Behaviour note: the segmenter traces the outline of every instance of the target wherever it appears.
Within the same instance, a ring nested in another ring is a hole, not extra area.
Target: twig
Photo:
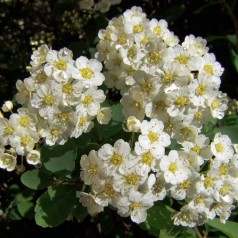
[[[196,234],[198,238],[203,238],[203,237],[197,227],[196,225],[194,228]]]

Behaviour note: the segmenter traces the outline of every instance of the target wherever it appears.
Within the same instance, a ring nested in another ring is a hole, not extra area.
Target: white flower
[[[181,183],[185,180],[188,179],[189,175],[191,172],[189,168],[188,160],[187,162],[185,157],[184,159],[177,151],[173,150],[171,150],[168,155],[169,156],[165,155],[161,158],[160,164],[160,168],[164,173],[164,178],[167,183],[172,183],[170,184],[175,185]]]
[[[88,87],[91,86],[99,86],[103,83],[104,79],[105,79],[103,74],[100,72],[102,69],[102,65],[98,60],[94,59],[90,59],[90,60],[83,56],[80,57],[75,60],[75,68],[72,73],[73,78],[74,78],[78,79],[82,81],[84,86]]]
[[[147,150],[151,148],[152,150],[157,151],[156,154],[161,156],[164,155],[165,147],[166,147],[171,144],[170,140],[170,136],[167,133],[163,132],[164,126],[162,122],[157,119],[152,119],[149,121],[145,121],[147,120],[142,121],[141,126],[141,134],[138,139],[139,145],[139,146],[145,150]]]
[[[225,160],[230,158],[233,156],[234,150],[232,146],[232,143],[230,139],[227,135],[223,135],[219,132],[218,134],[217,132],[214,138],[212,143],[211,144],[211,150],[214,156],[215,155],[218,158],[216,159]]]
[[[140,120],[138,120],[135,116],[131,116],[129,117],[128,117],[126,122],[127,126],[127,127],[126,131],[133,132],[139,132],[141,127],[141,123]]]
[[[182,45],[185,49],[190,51],[193,56],[201,56],[207,53],[208,51],[208,47],[206,47],[207,41],[204,39],[200,37],[196,37],[196,39],[194,35],[188,35],[187,37],[186,35],[184,42],[183,41]]]
[[[56,81],[59,82],[63,82],[67,81],[70,77],[72,73],[72,67],[73,61],[72,57],[73,57],[72,51],[66,48],[62,48],[59,52],[54,50],[49,50],[46,56],[46,63],[44,66],[44,70],[47,76],[53,76]]]
[[[99,123],[100,124],[108,124],[112,117],[112,111],[110,107],[104,107],[102,108],[101,108],[99,112],[97,114],[97,120]]]
[[[12,101],[5,101],[3,105],[2,104],[2,108],[1,108],[3,112],[8,112],[12,111],[13,107],[13,105]]]
[[[142,92],[138,89],[133,89],[135,90],[130,90],[129,93],[125,93],[120,101],[123,106],[122,112],[125,117],[127,118],[131,116],[135,116],[137,119],[142,120],[144,119],[145,113],[145,103],[144,98]]]
[[[40,46],[32,53],[31,58],[32,61],[30,63],[32,67],[32,71],[34,72],[36,70],[40,67],[46,62],[46,56],[49,50],[48,46],[45,44],[44,44]]]
[[[82,111],[81,112],[85,111],[91,116],[96,116],[100,109],[100,103],[102,103],[104,101],[106,97],[103,91],[101,90],[97,90],[96,86],[92,86],[85,92],[80,96],[80,102],[78,106],[76,107],[76,111],[78,112]]]
[[[86,155],[82,155],[81,157],[80,164],[82,171],[80,172],[80,176],[86,185],[92,185],[97,183],[97,180],[101,180],[102,178],[102,171],[100,168],[102,163],[98,156],[96,151],[95,150],[91,150],[88,156]]]
[[[40,157],[41,158],[40,152],[36,150],[33,150],[31,151],[27,154],[26,159],[28,164],[37,165],[41,163]]]
[[[89,193],[90,194],[82,192],[79,194],[81,195],[79,200],[82,204],[83,206],[87,208],[88,212],[91,216],[96,216],[96,215],[104,210],[103,206],[100,205],[95,202],[95,196]]]
[[[141,223],[145,221],[147,217],[147,212],[146,212],[149,208],[153,206],[153,200],[151,194],[144,194],[137,191],[132,190],[129,192],[129,196],[125,196],[118,199],[116,206],[118,209],[117,211],[120,216],[125,217],[130,216],[132,221],[136,223]]]
[[[10,172],[11,171],[13,171],[15,169],[17,161],[15,156],[12,155],[7,153],[3,153],[0,149],[0,168],[5,169]]]
[[[131,150],[129,143],[126,142],[121,139],[120,139],[115,142],[114,147],[109,144],[105,144],[99,149],[98,153],[98,157],[103,161],[102,166],[104,168],[104,172],[108,175],[112,175],[122,167],[126,165],[127,166],[129,166],[130,160],[129,158]]]

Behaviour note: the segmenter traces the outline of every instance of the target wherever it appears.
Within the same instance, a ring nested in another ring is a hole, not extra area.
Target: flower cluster
[[[177,212],[173,216],[174,224],[192,227],[206,223],[208,219],[214,219],[216,215],[220,217],[221,222],[225,222],[229,217],[234,206],[233,204],[238,201],[238,190],[237,186],[238,180],[238,155],[234,150],[234,146],[228,136],[217,133],[212,142],[203,134],[198,135],[195,140],[182,143],[180,150],[172,150],[166,155],[165,150],[171,143],[169,135],[163,131],[164,127],[163,123],[157,119],[152,119],[149,121],[143,120],[139,127],[139,136],[137,141],[133,150],[128,143],[120,139],[115,142],[114,146],[107,144],[104,145],[97,151],[92,150],[88,156],[84,155],[81,158],[81,178],[86,185],[90,185],[91,190],[90,193],[82,193],[81,201],[83,205],[87,207],[89,214],[95,215],[103,210],[105,206],[111,205],[116,208],[119,214],[124,217],[129,216],[135,223],[140,223],[145,221],[147,215],[146,210],[153,206],[154,202],[164,199],[167,195],[176,200],[184,200],[188,202]],[[136,118],[129,118],[128,125],[135,124],[130,121],[138,122]],[[208,165],[208,169],[204,170],[205,165]]]
[[[166,132],[170,134],[173,139],[182,140],[187,135],[180,135],[185,132],[197,130],[199,132],[203,124],[209,121],[211,117],[220,119],[224,116],[224,112],[227,108],[227,96],[219,91],[220,81],[220,77],[224,71],[219,62],[217,62],[213,53],[208,53],[208,48],[205,40],[200,37],[195,38],[193,35],[186,36],[184,41],[180,44],[177,36],[168,29],[168,23],[164,20],[159,20],[155,19],[149,20],[139,7],[134,7],[124,12],[122,16],[110,20],[106,29],[100,30],[99,35],[100,40],[97,46],[97,51],[96,56],[99,60],[104,62],[107,69],[105,84],[110,88],[115,88],[119,90],[122,96],[121,103],[123,106],[123,112],[126,117],[135,116],[142,121],[146,116],[150,118],[157,118],[164,122]]]
[[[94,0],[80,0],[79,5],[81,10],[86,10],[101,11],[99,12],[104,13],[108,11],[109,11],[110,7],[113,5],[119,4],[122,1],[120,0],[103,0],[97,1],[97,3],[96,4]]]
[[[1,152],[0,167],[11,171],[15,169],[17,161],[17,155],[26,156],[27,163],[35,165],[40,162],[40,155],[39,151],[35,150],[35,144],[39,142],[40,138],[44,138],[47,145],[63,144],[71,137],[78,138],[81,134],[89,131],[94,125],[93,120],[96,116],[99,123],[105,124],[110,120],[111,108],[101,108],[100,104],[104,101],[106,97],[103,91],[97,88],[104,82],[104,75],[100,72],[102,69],[102,64],[94,59],[88,59],[82,56],[73,61],[73,53],[69,49],[65,48],[58,51],[50,49],[46,45],[42,45],[32,54],[31,69],[30,76],[23,81],[18,80],[16,84],[18,91],[16,95],[16,101],[23,106],[18,109],[16,113],[11,113],[9,119],[5,118],[0,118],[0,146]],[[7,109],[8,104],[5,103],[2,110]]]

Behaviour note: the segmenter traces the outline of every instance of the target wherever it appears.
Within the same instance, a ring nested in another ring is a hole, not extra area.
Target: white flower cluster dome
[[[101,61],[103,61],[107,70],[105,73],[105,84],[110,88],[114,87],[120,91],[122,96],[121,102],[123,106],[123,112],[126,117],[134,116],[140,120],[144,120],[145,116],[149,118],[157,118],[165,123],[165,130],[174,138],[181,140],[180,134],[188,129],[192,131],[197,130],[199,132],[203,124],[209,121],[211,117],[221,119],[227,107],[227,100],[226,95],[221,93],[219,89],[221,81],[220,77],[224,70],[221,65],[217,62],[214,54],[208,52],[208,48],[204,39],[192,35],[186,36],[184,41],[180,44],[178,37],[168,29],[168,25],[165,20],[147,19],[145,14],[140,7],[134,7],[124,12],[122,16],[110,20],[106,29],[100,30],[99,35],[100,40],[97,46],[97,50],[96,57]],[[181,125],[178,133],[177,125]]]
[[[102,64],[95,59],[88,59],[82,56],[73,61],[73,54],[69,49],[65,48],[58,51],[49,49],[47,45],[42,45],[31,55],[31,69],[30,76],[22,81],[18,80],[16,84],[18,91],[16,95],[16,101],[23,106],[18,109],[16,113],[11,113],[9,119],[5,118],[0,118],[1,156],[0,167],[11,171],[15,169],[17,155],[26,156],[27,163],[35,165],[40,162],[40,153],[34,149],[36,143],[43,137],[48,145],[63,144],[70,138],[78,138],[82,133],[90,131],[94,124],[93,120],[96,116],[99,123],[103,124],[107,123],[110,119],[111,112],[110,108],[101,108],[100,104],[104,101],[106,97],[103,91],[97,88],[104,82],[104,76],[101,72],[102,68]]]

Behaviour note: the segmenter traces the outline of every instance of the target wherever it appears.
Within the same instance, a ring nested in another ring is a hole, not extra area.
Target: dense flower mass
[[[71,50],[64,48],[58,51],[50,49],[45,45],[40,46],[32,55],[30,76],[22,81],[18,79],[16,101],[23,106],[13,113],[11,102],[6,102],[2,107],[2,111],[10,114],[9,120],[2,116],[0,120],[0,168],[12,171],[17,167],[17,157],[26,158],[27,163],[34,165],[40,164],[40,153],[36,146],[40,139],[44,138],[46,145],[63,144],[71,138],[77,138],[93,128],[95,119],[101,124],[108,124],[112,115],[110,107],[100,107],[106,98],[104,91],[98,88],[104,84],[108,89],[115,88],[120,91],[121,96],[122,112],[125,118],[122,126],[124,133],[131,133],[131,141],[110,138],[110,143],[102,142],[98,150],[92,150],[87,154],[80,155],[80,178],[88,189],[81,191],[80,202],[87,208],[90,215],[94,216],[103,211],[106,206],[113,206],[122,217],[131,217],[132,222],[139,223],[146,221],[147,211],[155,202],[163,200],[167,197],[184,202],[180,210],[173,215],[174,224],[191,227],[202,224],[218,216],[223,223],[228,219],[238,199],[238,158],[237,147],[228,136],[218,132],[212,139],[203,133],[203,125],[214,119],[222,119],[228,107],[226,95],[219,91],[223,69],[213,53],[210,53],[205,40],[200,37],[186,36],[182,43],[169,29],[166,20],[148,19],[140,7],[132,7],[121,16],[110,20],[106,29],[100,30],[97,48],[96,59],[91,59],[81,56],[74,61]],[[80,1],[82,8],[93,9],[94,1]],[[120,1],[101,1],[100,3],[115,4]],[[103,64],[106,70],[102,74]],[[102,4],[100,11],[105,11]]]
[[[47,145],[64,144],[70,137],[78,138],[81,134],[91,130],[94,124],[93,120],[96,116],[100,124],[107,124],[111,117],[111,112],[110,108],[101,108],[100,104],[104,101],[106,97],[103,91],[97,88],[104,82],[104,76],[101,72],[102,68],[102,64],[95,59],[88,59],[82,56],[73,61],[73,54],[69,49],[65,48],[58,51],[49,49],[47,45],[41,45],[31,56],[31,69],[30,76],[22,81],[18,80],[16,84],[18,91],[16,95],[16,101],[23,106],[18,109],[16,113],[11,113],[9,119],[4,118],[0,118],[1,156],[0,163],[0,167],[11,171],[16,168],[17,160],[17,156],[25,156],[28,163],[35,165],[40,163],[40,156],[39,151],[34,150],[40,139],[44,138]],[[8,112],[12,110],[12,106],[10,102],[6,102],[3,106],[3,110]]]
[[[219,91],[220,81],[220,77],[224,70],[221,65],[217,62],[213,53],[209,53],[206,44],[206,40],[192,35],[186,36],[184,41],[180,44],[178,37],[168,29],[168,25],[165,20],[147,19],[145,14],[140,7],[134,7],[128,10],[121,16],[110,21],[106,29],[101,30],[99,33],[100,42],[97,46],[98,52],[96,55],[98,59],[104,62],[108,72],[104,73],[106,78],[105,83],[109,88],[115,88],[120,90],[122,97],[121,101],[125,117],[134,116],[142,121],[146,116],[150,118],[157,118],[164,123],[166,132],[178,140],[184,140],[179,134],[184,133],[188,130],[200,132],[202,125],[210,120],[211,117],[222,119],[227,108],[227,97]],[[177,125],[181,125],[180,131],[178,131]]]

